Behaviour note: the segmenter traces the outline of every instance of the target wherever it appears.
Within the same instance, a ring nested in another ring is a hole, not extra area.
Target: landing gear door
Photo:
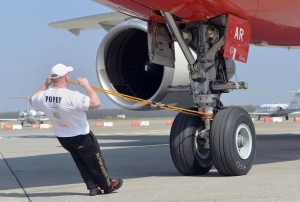
[[[175,67],[174,62],[175,64],[175,58],[174,41],[169,37],[168,32],[166,26],[160,24],[154,23],[148,23],[148,49],[150,62],[153,63],[165,66],[171,67]]]
[[[241,62],[246,63],[247,61],[249,49],[251,34],[251,28],[249,22],[246,20],[238,17],[231,14],[228,14],[227,24],[226,35],[226,39],[224,47],[224,57],[230,58]]]

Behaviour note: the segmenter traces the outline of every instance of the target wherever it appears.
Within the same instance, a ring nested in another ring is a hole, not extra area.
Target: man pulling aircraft
[[[220,174],[231,176],[245,175],[252,168],[256,152],[256,135],[254,126],[250,116],[245,110],[239,107],[232,107],[224,108],[221,99],[221,95],[235,89],[247,89],[248,85],[245,81],[229,82],[235,73],[234,60],[247,63],[250,44],[265,46],[277,46],[291,48],[295,48],[300,45],[299,35],[300,31],[300,21],[290,19],[298,19],[300,2],[289,0],[270,1],[272,0],[248,1],[233,0],[219,1],[196,0],[192,1],[172,0],[161,1],[157,0],[93,0],[118,12],[89,16],[49,24],[54,28],[67,30],[78,36],[82,30],[98,28],[103,28],[108,32],[100,44],[97,54],[96,70],[100,84],[104,89],[148,100],[164,103],[178,103],[178,107],[185,107],[210,115],[214,118],[198,117],[181,113],[176,116],[170,132],[170,151],[173,162],[177,170],[184,175],[204,175],[214,166]],[[151,106],[124,100],[113,95],[107,95],[113,102],[121,107],[132,110],[149,110]],[[178,64],[182,60],[186,64]]]

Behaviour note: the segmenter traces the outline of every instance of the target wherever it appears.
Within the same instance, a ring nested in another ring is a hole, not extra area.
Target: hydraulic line
[[[206,113],[177,107],[170,105],[163,104],[159,102],[154,102],[150,100],[146,100],[139,98],[131,96],[124,94],[119,93],[107,90],[95,86],[91,86],[92,89],[96,91],[101,92],[115,96],[134,102],[137,102],[145,105],[149,105],[153,108],[161,108],[161,109],[174,111],[191,115],[198,116],[199,116],[205,119],[209,119],[213,118],[214,114],[210,113]],[[78,85],[77,81],[71,80],[70,79],[70,83],[76,85]]]

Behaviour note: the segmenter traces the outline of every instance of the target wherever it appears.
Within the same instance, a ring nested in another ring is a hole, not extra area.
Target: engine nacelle
[[[24,112],[22,110],[19,114],[20,119],[21,118],[24,118],[24,116],[28,115]]]
[[[149,61],[147,35],[147,23],[139,20],[131,20],[119,24],[109,31],[102,41],[98,49],[96,69],[98,78],[101,85],[104,89],[132,96],[165,104],[169,104],[175,101],[178,107],[189,107],[193,106],[193,99],[189,92],[173,93],[168,93],[168,86],[186,85],[190,85],[189,72],[187,66],[187,62],[178,45],[175,42],[175,51],[176,55],[175,68],[154,64]],[[132,110],[145,110],[150,109],[150,106],[130,101],[112,95],[106,94],[110,99],[120,107]]]

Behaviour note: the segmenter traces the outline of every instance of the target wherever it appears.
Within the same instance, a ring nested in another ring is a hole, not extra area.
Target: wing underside
[[[134,18],[127,15],[117,12],[111,12],[109,13],[99,14],[77,18],[66,20],[61,21],[57,22],[49,23],[49,27],[50,26],[56,29],[67,30],[77,36],[80,34],[80,31],[92,29],[103,29],[107,31],[111,29],[115,26],[121,23],[121,22],[129,20]]]
[[[37,120],[41,121],[46,121],[50,119],[48,118],[42,118]]]
[[[63,30],[67,30],[71,32],[73,34],[77,36],[79,35],[81,31],[95,29],[103,29],[107,31],[111,29],[115,26],[125,21],[127,21],[133,19],[137,19],[128,15],[122,14],[124,13],[117,12],[112,12],[93,15],[76,18],[61,21],[49,23],[49,25],[53,28]],[[258,43],[250,44],[252,45],[266,47],[279,48],[296,49],[300,49],[300,46],[276,46],[270,45],[265,42],[262,42]]]
[[[19,119],[0,119],[0,121],[19,121]]]
[[[272,114],[268,113],[264,113],[254,112],[253,113],[249,113],[250,115],[263,116],[269,116]]]

